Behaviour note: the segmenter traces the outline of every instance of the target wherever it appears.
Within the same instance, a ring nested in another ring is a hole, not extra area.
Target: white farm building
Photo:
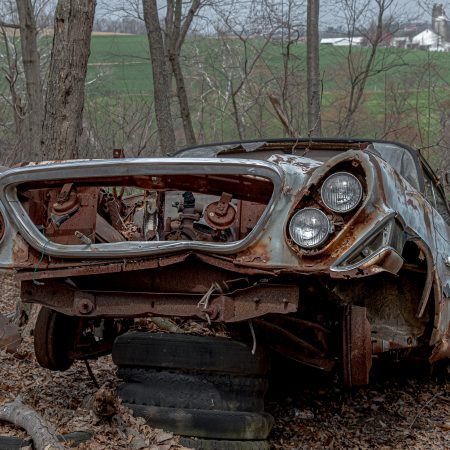
[[[431,51],[450,51],[450,43],[446,42],[443,37],[428,28],[420,33],[413,37],[411,41],[413,45],[416,45],[420,47],[425,48]]]

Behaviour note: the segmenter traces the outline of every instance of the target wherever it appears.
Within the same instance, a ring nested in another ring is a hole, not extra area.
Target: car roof
[[[282,151],[288,154],[293,154],[297,151],[311,151],[318,150],[330,152],[330,157],[337,151],[345,151],[351,149],[358,149],[363,150],[369,145],[375,143],[392,145],[407,151],[413,155],[414,159],[417,159],[417,151],[406,145],[398,142],[365,138],[306,137],[300,137],[296,138],[277,138],[228,141],[223,142],[211,143],[185,147],[173,153],[171,156],[180,157],[192,157],[196,156],[211,157],[235,154],[245,154],[263,150]]]
[[[277,138],[233,141],[198,145],[183,148],[171,155],[177,157],[206,157],[266,159],[274,154],[290,154],[309,157],[323,162],[342,152],[349,150],[371,150],[379,156],[388,161],[403,159],[402,155],[408,155],[410,163],[404,168],[405,174],[412,171],[416,173],[415,180],[409,180],[418,190],[423,191],[423,183],[420,159],[417,150],[399,142],[364,138],[304,137],[297,138]]]

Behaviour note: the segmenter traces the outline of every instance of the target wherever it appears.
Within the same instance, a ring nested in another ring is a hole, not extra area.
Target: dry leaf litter
[[[397,377],[393,374],[380,378],[367,387],[346,391],[331,380],[317,382],[314,376],[302,380],[293,372],[288,380],[278,384],[288,386],[284,391],[274,391],[269,397],[267,409],[275,418],[275,425],[270,436],[271,448],[278,450],[285,449],[307,450],[312,449],[380,449],[418,449],[443,450],[450,449],[450,383],[423,382],[410,377]],[[77,431],[88,431],[93,433],[92,440],[78,445],[80,450],[139,449],[164,450],[185,449],[178,442],[178,438],[171,433],[149,427],[142,418],[135,418],[130,410],[119,404],[117,413],[109,420],[98,418],[92,410],[92,404],[97,391],[82,362],[77,362],[68,371],[61,373],[48,371],[38,365],[34,357],[31,332],[36,312],[36,307],[30,321],[22,332],[22,343],[14,355],[0,349],[0,405],[11,401],[20,393],[24,402],[35,409],[62,434]],[[114,389],[118,382],[115,376],[115,367],[109,356],[90,363],[99,384],[105,389]],[[18,287],[8,278],[3,277],[0,313],[11,315],[15,309]],[[0,435],[8,435],[26,438],[25,431],[0,421]]]

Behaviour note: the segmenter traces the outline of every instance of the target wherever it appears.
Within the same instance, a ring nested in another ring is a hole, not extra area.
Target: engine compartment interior
[[[59,244],[70,245],[132,241],[199,241],[223,243],[239,241],[247,236],[257,223],[271,199],[274,187],[270,179],[251,175],[200,175],[125,176],[112,178],[100,177],[93,180],[80,179],[68,180],[49,180],[24,183],[18,187],[18,197],[26,212],[39,231],[51,241]]]

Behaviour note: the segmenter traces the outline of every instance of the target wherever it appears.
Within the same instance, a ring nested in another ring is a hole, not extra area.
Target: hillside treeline
[[[2,163],[8,165],[31,159],[82,157],[110,157],[113,148],[123,148],[128,156],[147,156],[167,154],[182,146],[200,143],[281,136],[316,136],[318,131],[310,125],[320,123],[320,134],[324,136],[366,137],[401,141],[420,149],[436,168],[443,172],[450,167],[448,152],[450,141],[450,65],[447,53],[395,49],[386,47],[386,36],[408,21],[418,20],[410,12],[407,16],[395,0],[366,0],[321,2],[320,28],[338,25],[346,36],[364,36],[364,46],[353,44],[341,47],[321,46],[317,58],[320,69],[316,81],[320,91],[320,110],[312,122],[308,85],[307,1],[241,1],[219,2],[201,0],[164,2],[163,9],[152,0],[128,0],[107,5],[90,0],[82,2],[7,0],[0,8],[0,69],[3,75],[0,85],[0,146]],[[84,5],[82,22],[90,24],[84,30],[78,24],[53,35],[51,24],[59,24],[64,16],[74,17],[75,3]],[[117,31],[143,35],[96,35],[92,30],[111,30],[115,22]],[[432,7],[414,11],[427,21]],[[33,20],[27,22],[21,8],[32,12]],[[35,52],[30,54],[30,43],[35,41]],[[76,54],[69,49],[85,47]]]

